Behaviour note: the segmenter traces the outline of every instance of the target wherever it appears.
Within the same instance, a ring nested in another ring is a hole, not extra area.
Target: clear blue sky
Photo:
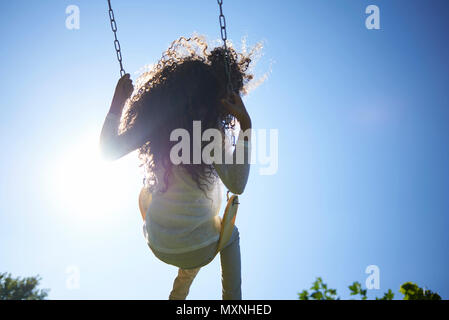
[[[275,176],[260,176],[255,165],[241,205],[237,221],[241,234],[243,297],[247,299],[296,299],[296,293],[309,286],[316,276],[321,276],[344,297],[348,297],[346,286],[356,280],[365,283],[365,267],[374,264],[380,267],[380,290],[369,291],[369,296],[380,295],[389,288],[397,291],[401,283],[411,280],[449,297],[449,73],[447,31],[449,27],[449,2],[445,0],[357,0],[246,1],[224,0],[229,35],[236,45],[246,35],[249,43],[265,40],[264,56],[256,70],[263,74],[273,62],[270,78],[244,99],[256,128],[279,129],[279,170]],[[141,181],[135,153],[107,167],[96,162],[95,148],[104,117],[108,109],[118,74],[105,1],[70,0],[32,1],[17,0],[0,3],[1,72],[0,147],[0,269],[21,276],[40,274],[53,299],[108,298],[143,299],[166,299],[177,270],[157,260],[148,249],[144,239],[136,201]],[[172,40],[196,32],[217,40],[219,34],[216,2],[211,0],[171,1],[115,0],[114,4],[126,70],[136,79],[136,72],[145,64],[154,63]],[[218,259],[201,271],[191,289],[191,299],[219,299],[221,295]],[[366,30],[364,9],[371,4],[380,6],[381,30]],[[79,5],[81,18],[80,30],[67,30],[65,8],[72,4]],[[76,266],[80,272],[80,289],[71,290],[66,286],[68,266]]]

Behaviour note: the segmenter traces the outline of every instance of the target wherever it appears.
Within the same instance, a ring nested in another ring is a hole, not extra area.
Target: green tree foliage
[[[304,290],[298,294],[299,300],[340,300],[340,296],[338,298],[336,289],[328,289],[328,285],[323,282],[322,277],[318,277],[312,285],[309,292],[308,290]],[[400,291],[404,296],[403,300],[441,300],[441,298],[438,294],[428,290],[424,290],[417,285],[411,282],[407,282],[400,286]],[[352,285],[348,286],[351,296],[359,296],[361,300],[367,300],[367,290],[362,288],[361,284],[354,281]],[[394,296],[393,290],[389,289],[382,298],[376,297],[375,300],[393,300]]]
[[[376,300],[393,300],[394,296],[394,294],[392,290],[390,289],[384,294],[385,295],[381,298],[376,297]]]
[[[300,301],[301,300],[334,300],[339,299],[336,295],[336,289],[331,289],[326,286],[328,285],[323,282],[322,278],[318,277],[310,289],[311,290],[311,294],[306,290],[304,290],[300,293],[298,293]]]
[[[14,279],[11,274],[5,273],[0,273],[0,300],[42,300],[46,298],[48,294],[49,289],[38,289],[39,284],[41,279],[39,276],[22,278],[18,277]]]
[[[367,300],[367,290],[362,288],[361,284],[359,282],[355,282],[347,288],[351,289],[350,290],[350,295],[353,296],[360,295],[362,301],[363,300]]]
[[[405,295],[404,296],[404,300],[441,300],[441,298],[438,294],[433,292],[429,290],[424,290],[417,285],[411,282],[407,282],[403,284],[402,284],[400,288],[400,292]]]

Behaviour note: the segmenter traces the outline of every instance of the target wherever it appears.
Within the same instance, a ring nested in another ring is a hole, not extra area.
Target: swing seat
[[[152,195],[148,190],[147,188],[142,188],[139,194],[139,201],[138,199],[139,209],[143,220],[145,220],[146,213],[150,205],[152,199]]]
[[[238,207],[239,204],[237,195],[232,195],[229,199],[226,206],[221,223],[221,227],[220,236],[217,249],[217,253],[220,252],[229,241],[232,235],[235,223]]]
[[[224,214],[221,220],[220,238],[219,239],[217,249],[217,253],[220,252],[229,241],[232,235],[238,208],[238,204],[239,204],[237,195],[232,195],[229,199],[226,206]],[[140,212],[143,220],[145,219],[146,214],[151,202],[152,195],[147,188],[142,188],[139,195],[139,199],[138,203]]]

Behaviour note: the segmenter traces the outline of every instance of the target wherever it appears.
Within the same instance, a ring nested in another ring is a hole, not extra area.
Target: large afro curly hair
[[[229,45],[227,51],[222,47],[216,47],[210,50],[205,39],[199,35],[188,38],[182,37],[172,42],[168,49],[164,52],[161,59],[142,73],[136,81],[134,92],[126,104],[120,127],[121,133],[134,126],[149,126],[153,128],[147,142],[139,150],[139,155],[144,171],[144,184],[152,193],[158,183],[155,173],[155,168],[163,168],[165,173],[164,178],[164,183],[167,188],[173,165],[170,159],[170,150],[176,142],[170,141],[170,134],[174,129],[181,128],[186,129],[192,138],[193,121],[197,120],[201,121],[201,131],[211,128],[220,129],[224,134],[229,128],[233,128],[234,123],[229,121],[229,116],[219,101],[226,96],[229,78],[225,70],[225,52],[228,56],[231,83],[234,92],[240,94],[246,94],[248,82],[253,79],[253,75],[249,72],[249,67],[254,50],[247,53],[238,53]],[[178,165],[185,168],[201,190],[205,191],[205,187],[215,179],[217,175],[212,165],[202,164],[182,164]]]

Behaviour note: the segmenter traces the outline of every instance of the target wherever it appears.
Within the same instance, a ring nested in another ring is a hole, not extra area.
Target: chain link
[[[116,52],[117,59],[119,63],[120,67],[120,74],[122,78],[126,73],[123,67],[122,61],[122,57],[120,43],[118,40],[117,35],[117,25],[115,19],[113,10],[111,6],[111,0],[108,0],[109,11],[109,15],[111,27],[112,30],[114,35],[114,45]]]
[[[234,92],[231,76],[229,52],[227,44],[227,38],[226,19],[223,13],[223,0],[217,0],[219,7],[220,14],[219,15],[220,32],[221,38],[223,42],[224,56],[224,63],[225,71],[227,79],[227,90],[228,94]],[[228,115],[225,120],[225,126],[229,129],[235,125],[235,119],[232,115]],[[235,137],[236,136],[232,135],[232,143],[235,147]]]
[[[230,66],[230,60],[229,53],[227,45],[227,38],[226,19],[223,13],[223,0],[217,0],[219,7],[220,14],[219,15],[220,32],[223,43],[224,55],[224,60],[225,70],[228,82],[227,84],[227,88],[228,92],[233,92],[233,87],[231,79]]]

